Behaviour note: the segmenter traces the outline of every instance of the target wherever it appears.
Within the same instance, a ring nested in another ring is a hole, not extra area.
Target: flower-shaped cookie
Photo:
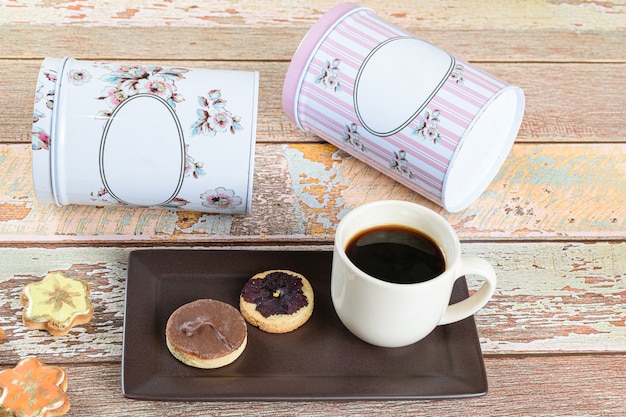
[[[23,417],[48,417],[65,415],[70,409],[70,403],[66,394],[67,384],[67,378],[64,370],[56,366],[48,366],[36,358],[30,357],[20,361],[15,368],[0,371],[0,386],[3,390],[0,399],[0,414]]]
[[[23,321],[26,326],[35,329],[44,329],[54,336],[66,335],[73,326],[88,323],[93,314],[94,308],[88,297],[89,291],[89,285],[83,281],[70,278],[59,272],[52,272],[39,282],[29,284],[24,287],[21,294],[21,301],[24,306],[23,313]]]

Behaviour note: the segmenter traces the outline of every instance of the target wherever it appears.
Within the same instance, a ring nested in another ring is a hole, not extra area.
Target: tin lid
[[[524,111],[525,100],[523,91],[519,87],[507,86],[494,95],[482,108],[468,127],[455,150],[445,176],[442,191],[442,205],[448,211],[453,213],[463,210],[472,203],[485,191],[500,169],[512,147],[520,127]]]
[[[54,110],[55,97],[58,97],[58,85],[57,81],[60,71],[65,59],[47,58],[41,63],[34,99],[32,133],[31,145],[32,175],[35,194],[38,200],[43,203],[55,203],[52,181],[51,164],[51,145],[53,137],[54,121]]]
[[[337,6],[324,14],[311,28],[302,40],[295,53],[286,74],[282,95],[283,108],[288,118],[298,124],[301,130],[305,130],[299,122],[297,107],[299,92],[302,81],[308,67],[313,56],[330,31],[338,24],[349,14],[365,8],[349,3],[345,3]]]

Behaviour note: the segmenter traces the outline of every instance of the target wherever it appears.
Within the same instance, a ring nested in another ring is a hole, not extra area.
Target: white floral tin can
[[[370,9],[350,4],[342,4],[329,11],[310,29],[297,50],[288,69],[283,90],[283,106],[287,116],[303,130],[319,136],[452,212],[464,210],[483,193],[495,176],[509,153],[521,124],[524,107],[524,95],[522,91],[424,41],[384,20]]]
[[[35,99],[32,132],[33,183],[38,200],[63,206],[72,204],[93,205],[123,205],[173,208],[192,211],[233,214],[249,213],[251,202],[258,92],[258,72],[196,69],[155,65],[139,65],[46,58],[41,65]]]

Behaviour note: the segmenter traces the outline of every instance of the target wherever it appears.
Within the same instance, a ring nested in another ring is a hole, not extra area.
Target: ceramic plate
[[[330,296],[331,251],[206,250],[135,250],[130,254],[126,290],[122,368],[123,394],[129,398],[151,400],[210,401],[219,400],[358,400],[459,398],[481,396],[487,393],[487,381],[482,354],[473,317],[451,325],[440,326],[420,342],[404,348],[381,348],[369,345],[352,335],[340,322],[333,308]],[[205,370],[186,366],[171,355],[165,344],[165,325],[170,314],[181,305],[200,298],[213,298],[237,307],[240,290],[251,275],[269,269],[289,269],[303,274],[310,280],[315,292],[314,311],[310,320],[300,328],[287,334],[270,334],[248,325],[248,347],[234,363],[219,369]],[[459,300],[468,295],[465,279],[459,279],[454,287],[453,300]]]

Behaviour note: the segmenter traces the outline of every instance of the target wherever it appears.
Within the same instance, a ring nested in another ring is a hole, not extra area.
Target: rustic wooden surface
[[[309,27],[337,2],[215,1],[110,1],[3,0],[0,4],[0,90],[5,98],[0,123],[0,326],[7,336],[0,344],[0,368],[13,367],[20,358],[31,355],[66,368],[70,379],[71,416],[278,415],[622,416],[626,414],[626,147],[626,5],[618,1],[394,1],[362,1],[386,19],[524,89],[528,100],[525,117],[514,148],[495,180],[477,202],[460,213],[450,214],[315,137],[301,133],[283,114],[279,95],[290,57]],[[120,381],[125,279],[128,252],[136,248],[167,247],[330,249],[336,224],[345,212],[365,202],[391,197],[421,203],[444,214],[460,235],[465,253],[484,257],[493,263],[500,278],[494,299],[475,316],[490,384],[488,396],[476,399],[417,402],[240,402],[192,403],[133,401],[122,397]],[[153,209],[57,207],[37,203],[32,187],[29,144],[34,88],[40,61],[46,56],[131,62],[153,62],[201,67],[258,70],[261,75],[259,114],[252,214],[248,216],[211,215]],[[21,323],[20,289],[53,269],[90,282],[96,311],[91,322],[58,339],[27,328]]]

